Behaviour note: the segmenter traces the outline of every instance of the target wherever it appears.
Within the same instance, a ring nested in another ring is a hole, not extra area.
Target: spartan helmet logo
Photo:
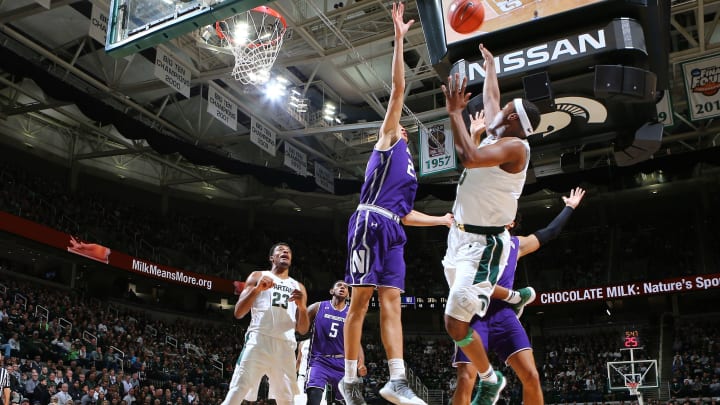
[[[544,137],[560,131],[570,125],[573,120],[577,119],[584,120],[588,124],[603,124],[607,119],[607,109],[603,104],[595,100],[584,97],[560,97],[555,99],[556,105],[556,111],[549,113],[543,114],[535,133],[542,133],[543,138]]]

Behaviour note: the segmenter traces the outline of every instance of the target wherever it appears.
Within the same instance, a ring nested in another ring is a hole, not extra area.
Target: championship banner
[[[178,62],[162,48],[157,48],[154,75],[179,93],[189,99],[190,93],[191,72],[187,68]]]
[[[307,155],[303,152],[289,143],[285,141],[285,146],[284,165],[294,170],[298,174],[304,176],[308,176],[307,165]]]
[[[420,126],[419,134],[420,140],[420,165],[419,176],[425,176],[456,169],[456,165],[455,150],[449,120],[433,123],[426,126]]]
[[[250,138],[251,142],[255,144],[266,152],[273,156],[276,156],[276,134],[253,117],[251,117]]]
[[[158,264],[122,253],[101,245],[80,240],[76,237],[28,220],[0,211],[0,230],[9,232],[28,239],[63,250],[123,270],[131,272],[143,277],[149,277],[190,287],[216,292],[232,294],[235,288],[232,280],[223,279],[215,276],[195,273]]]
[[[672,104],[671,98],[669,90],[663,91],[663,96],[656,104],[657,115],[659,123],[663,124],[664,127],[674,126],[674,122]]]
[[[691,120],[700,120],[718,116],[720,115],[720,78],[720,54],[708,57],[692,60],[682,63],[682,69]]]
[[[315,181],[318,186],[323,189],[329,192],[334,194],[334,177],[333,172],[320,164],[316,162],[314,166],[315,166]]]
[[[211,83],[208,90],[208,97],[207,112],[215,118],[220,121],[233,130],[237,130],[237,105],[228,98]]]
[[[92,9],[89,30],[89,36],[104,45],[106,44],[107,31],[107,27],[109,19],[109,12],[107,7],[104,8],[97,5],[98,4],[93,4]]]
[[[563,304],[590,301],[614,299],[662,294],[671,294],[720,288],[720,273],[706,274],[641,282],[637,282],[597,287],[558,291],[539,292],[535,301],[529,305]]]

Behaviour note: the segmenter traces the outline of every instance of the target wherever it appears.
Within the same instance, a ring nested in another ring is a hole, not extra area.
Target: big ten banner
[[[294,170],[298,175],[308,176],[307,167],[307,155],[303,152],[286,141],[285,146],[284,165]]]
[[[314,166],[315,166],[315,181],[318,186],[327,191],[334,194],[334,178],[333,171],[316,162]]]
[[[208,97],[207,112],[233,130],[237,130],[237,105],[234,103],[213,85],[211,84],[208,90]]]
[[[188,68],[185,67],[176,60],[162,48],[157,48],[154,75],[179,93],[189,99],[190,94],[190,90],[191,74]]]
[[[97,3],[93,3],[89,28],[89,36],[104,45],[106,44],[108,17],[109,13],[107,5],[101,5]]]
[[[449,120],[433,123],[426,126],[420,125],[419,135],[420,139],[420,176],[424,176],[455,169],[456,165],[455,150]]]
[[[692,120],[700,120],[718,116],[720,115],[720,69],[720,55],[714,55],[714,56],[698,59],[688,61],[682,64],[682,69],[690,114]]]
[[[656,104],[656,108],[657,112],[658,122],[662,124],[666,127],[669,127],[674,125],[672,102],[669,90],[664,90],[661,98]]]
[[[250,140],[263,150],[273,156],[276,156],[276,133],[265,126],[253,117],[251,117]]]

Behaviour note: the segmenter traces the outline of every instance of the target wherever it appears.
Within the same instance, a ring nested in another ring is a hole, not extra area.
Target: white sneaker
[[[358,381],[351,383],[346,383],[342,378],[338,383],[338,387],[343,396],[345,400],[346,405],[366,405],[365,401],[362,394],[362,382]]]
[[[407,380],[403,379],[397,380],[389,380],[379,392],[382,397],[388,401],[396,405],[427,405],[425,401],[424,401],[415,394],[409,386]]]

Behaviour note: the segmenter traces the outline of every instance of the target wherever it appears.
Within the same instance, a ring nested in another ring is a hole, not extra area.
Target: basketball
[[[448,13],[450,25],[455,31],[461,34],[469,34],[479,29],[484,21],[485,13],[484,7],[481,0],[455,0],[449,5]]]

